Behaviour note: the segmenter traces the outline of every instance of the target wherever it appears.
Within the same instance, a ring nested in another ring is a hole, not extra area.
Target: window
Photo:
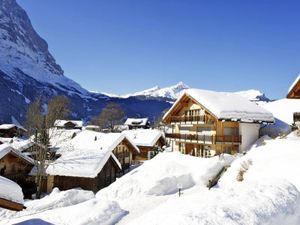
[[[180,133],[189,133],[191,128],[192,127],[180,127]]]
[[[212,131],[210,127],[198,127],[197,130],[198,133],[204,134],[211,135],[211,131]]]
[[[230,135],[228,136],[236,135],[234,136],[239,135],[239,129],[237,128],[231,127],[233,128],[229,127],[226,127],[228,128],[224,128],[224,134],[225,136]]]

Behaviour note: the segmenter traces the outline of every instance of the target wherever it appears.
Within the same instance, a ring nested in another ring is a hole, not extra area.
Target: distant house
[[[287,98],[292,99],[300,99],[300,75],[299,75],[291,86],[288,92]],[[293,117],[294,122],[299,128],[300,126],[300,112],[294,112]]]
[[[32,191],[28,186],[30,186],[27,179],[30,172],[34,166],[34,160],[17,150],[13,148],[8,144],[3,144],[1,145],[0,146],[0,176],[6,177],[7,178],[19,184],[22,188],[25,195],[25,196],[29,195],[29,197],[32,193]]]
[[[14,182],[4,177],[0,176],[0,208],[3,208],[16,211],[20,211],[24,209],[24,203],[22,190],[20,186]]]
[[[172,126],[171,133],[166,134],[167,139],[169,140],[173,150],[177,150],[183,153],[201,157],[208,157],[222,153],[230,153],[232,154],[245,151],[259,138],[259,131],[262,123],[274,123],[273,115],[259,106],[236,94],[230,93],[208,91],[196,89],[188,89],[173,105],[169,111],[163,116],[163,122]]]
[[[131,130],[132,129],[149,129],[150,127],[150,122],[148,118],[128,118],[125,122],[124,126],[125,125],[129,127],[128,128]]]
[[[139,149],[140,150],[140,154],[136,156],[136,160],[138,161],[142,161],[150,159],[152,154],[156,151],[162,149],[166,142],[165,141],[164,135],[160,130],[152,129],[138,129],[134,130],[130,130],[121,132],[126,135],[130,141],[134,143]]]
[[[49,175],[48,180],[48,191],[51,191],[53,187],[57,187],[62,190],[78,187],[96,192],[112,183],[124,168],[128,168],[132,162],[134,155],[138,154],[139,152],[138,148],[127,139],[124,134],[116,133],[105,134],[86,130],[81,132],[68,143],[74,148],[63,149],[63,147],[56,152],[62,156],[49,165],[46,171]]]
[[[83,121],[77,120],[56,120],[54,123],[54,127],[58,128],[59,129],[82,129],[83,125]]]
[[[0,137],[6,138],[21,137],[22,137],[27,130],[24,128],[20,126],[13,124],[1,124],[0,127]]]
[[[88,125],[84,127],[86,128],[84,129],[92,131],[100,132],[101,130],[100,126],[94,125]]]

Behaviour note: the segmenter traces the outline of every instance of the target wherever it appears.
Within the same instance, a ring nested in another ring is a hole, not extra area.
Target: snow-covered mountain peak
[[[22,74],[30,77],[40,82],[52,85],[62,90],[66,91],[70,94],[75,93],[88,95],[88,92],[75,82],[64,76],[64,72],[60,66],[56,62],[54,58],[49,51],[47,42],[39,36],[32,26],[31,22],[26,12],[19,6],[15,0],[0,0],[0,70],[13,79],[19,81]],[[18,85],[21,88],[23,84],[20,80]]]
[[[143,91],[138,92],[121,96],[121,97],[126,98],[134,96],[142,96],[160,98],[165,98],[173,100],[176,100],[184,91],[185,90],[189,88],[188,86],[181,81],[176,84],[168,87],[162,88],[158,87],[160,86],[155,86],[151,88],[147,89]]]

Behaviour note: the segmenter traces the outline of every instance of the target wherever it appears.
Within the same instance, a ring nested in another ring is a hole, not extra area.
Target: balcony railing
[[[171,117],[171,122],[175,123],[188,122],[201,122],[206,123],[208,119],[208,116],[204,115],[200,115],[198,116],[175,116]]]
[[[242,136],[240,135],[226,135],[222,136],[216,135],[211,135],[191,134],[186,134],[174,133],[172,134],[166,134],[167,139],[168,138],[182,140],[189,142],[197,142],[213,144],[220,143],[241,143],[242,139]]]

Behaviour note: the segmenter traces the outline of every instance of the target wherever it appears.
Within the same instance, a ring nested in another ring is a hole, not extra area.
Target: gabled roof
[[[153,129],[137,129],[135,130],[128,130],[121,132],[124,134],[128,137],[128,139],[136,145],[139,146],[151,147],[155,145],[159,139],[164,137],[163,133],[159,130]]]
[[[34,160],[31,158],[27,156],[21,152],[17,150],[10,146],[10,144],[3,144],[1,145],[0,146],[0,159],[1,159],[7,155],[7,154],[11,153],[21,158],[30,164],[34,165]]]
[[[24,131],[25,131],[27,130],[23,127],[15,124],[1,124],[0,127],[1,130],[7,130],[11,129],[15,127]]]
[[[126,139],[126,135],[119,133],[110,133],[106,134],[92,131],[88,130],[84,130],[76,135],[76,137],[69,141],[69,142],[72,147],[65,150],[64,149],[60,149],[57,151],[63,155],[54,162],[49,165],[46,172],[51,175],[69,176],[78,177],[85,177],[94,178],[99,174],[106,163],[111,157],[115,162],[121,170],[121,164],[115,156],[112,151],[124,140],[128,140],[137,152],[139,152],[139,150],[130,140]]]
[[[77,127],[82,127],[83,125],[83,121],[79,120],[57,120],[54,122],[54,126],[57,127],[61,127],[65,126],[66,123],[72,123]]]
[[[300,99],[300,75],[298,75],[298,76],[290,87],[288,91],[287,99],[288,98],[295,98]]]
[[[149,119],[147,118],[129,118],[125,121],[125,125],[134,126],[145,126],[149,123]]]
[[[165,120],[179,103],[186,96],[193,100],[204,107],[215,116],[219,120],[241,121],[244,122],[259,122],[257,123],[265,122],[274,123],[274,118],[272,114],[259,106],[258,105],[239,95],[234,93],[222,92],[217,92],[198,89],[188,89],[173,105],[168,112],[164,115],[163,120]]]

